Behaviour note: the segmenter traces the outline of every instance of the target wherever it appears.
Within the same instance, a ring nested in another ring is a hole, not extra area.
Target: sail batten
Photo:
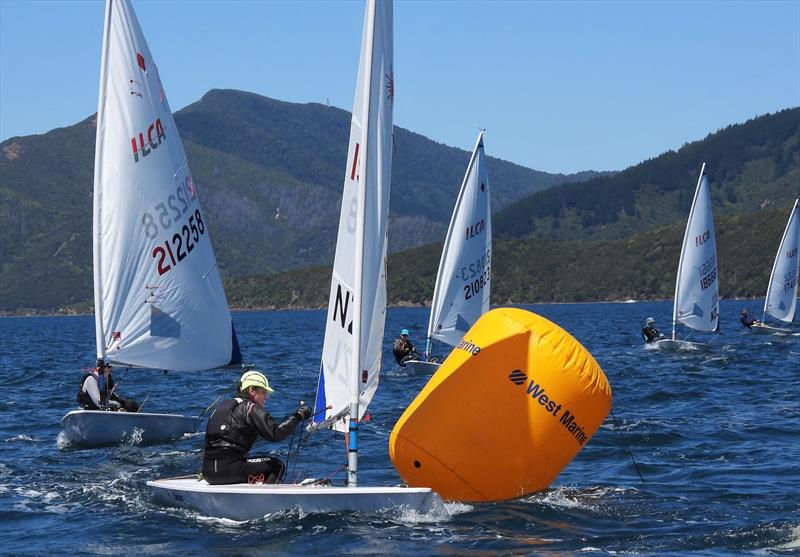
[[[797,205],[800,200],[796,200],[786,225],[774,262],[767,289],[762,320],[768,315],[783,322],[790,323],[794,320],[796,310],[798,286],[798,268],[800,261],[800,210]]]
[[[210,369],[234,362],[238,347],[210,239],[210,233],[199,203],[199,198],[157,68],[129,0],[107,0],[98,108],[93,207],[93,245],[97,358],[138,367],[191,370]]]

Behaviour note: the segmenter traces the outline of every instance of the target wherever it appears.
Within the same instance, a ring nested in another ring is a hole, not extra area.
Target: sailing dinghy
[[[792,209],[775,258],[767,290],[764,308],[761,322],[753,325],[750,330],[755,332],[778,333],[791,333],[793,329],[782,327],[776,327],[766,324],[767,315],[785,323],[792,323],[796,313],[798,285],[798,266],[800,262],[800,213],[797,205],[800,200],[796,200]]]
[[[386,0],[367,0],[356,94],[352,118],[343,195],[314,418],[310,430],[327,428],[348,434],[347,487],[324,485],[309,481],[298,484],[266,485],[211,485],[196,477],[154,480],[147,483],[168,503],[199,509],[204,515],[243,520],[259,518],[277,511],[301,509],[305,512],[370,511],[401,506],[425,513],[440,499],[428,488],[384,487],[357,486],[358,426],[377,388],[386,309],[386,248],[392,149],[392,110],[394,97],[392,3]]]
[[[97,121],[93,213],[93,264],[97,360],[120,366],[192,371],[210,369],[242,361],[196,186],[191,176],[182,144],[153,59],[129,0],[108,0],[106,6]],[[145,442],[167,439],[196,431],[200,417],[157,413],[74,410],[62,418],[63,438],[72,445],[95,446],[136,439]]]
[[[459,344],[468,330],[490,307],[491,247],[491,214],[488,173],[481,130],[470,159],[457,199],[444,244],[437,275],[427,333],[426,360],[408,361],[404,364],[414,375],[433,373],[442,364],[431,361],[432,339],[438,340],[453,347]]]
[[[676,336],[676,325],[681,324],[697,331],[712,332],[719,332],[719,305],[715,233],[709,184],[703,163],[693,200],[683,240],[676,280],[676,287],[673,310],[672,335],[671,339],[661,339],[652,344],[657,348],[663,350],[701,350],[707,348],[707,343],[679,340]]]

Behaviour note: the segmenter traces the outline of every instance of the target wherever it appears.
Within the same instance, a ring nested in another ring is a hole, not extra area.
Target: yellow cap
[[[268,392],[275,392],[269,385],[269,383],[265,375],[260,372],[255,370],[245,372],[240,378],[241,390],[244,391],[251,386],[264,388]]]

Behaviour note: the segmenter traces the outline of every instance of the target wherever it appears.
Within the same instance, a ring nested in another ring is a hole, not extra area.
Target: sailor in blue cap
[[[408,329],[404,328],[400,331],[400,337],[394,340],[392,347],[393,354],[398,364],[403,368],[408,360],[423,360],[422,356],[417,352],[408,337],[409,333]]]

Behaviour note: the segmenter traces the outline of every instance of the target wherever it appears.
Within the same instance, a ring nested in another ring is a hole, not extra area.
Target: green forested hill
[[[691,204],[701,165],[705,161],[712,192],[715,214],[720,215],[752,211],[763,206],[773,206],[793,200],[800,194],[800,107],[753,119],[745,123],[730,126],[699,141],[689,143],[676,152],[671,151],[608,177],[599,177],[579,185],[568,185],[535,193],[501,210],[494,219],[496,237],[534,237],[559,239],[600,238],[621,238],[657,225],[670,223],[685,218]]]
[[[492,301],[493,305],[542,302],[575,302],[638,299],[663,299],[673,297],[676,272],[685,223],[681,222],[647,231],[624,239],[596,241],[560,241],[533,239],[510,239],[494,241],[492,279]],[[753,213],[719,217],[716,221],[720,294],[724,298],[764,296],[774,257],[792,204],[788,203],[780,207],[759,210]],[[230,305],[239,308],[326,307],[330,283],[331,267],[318,267],[269,276],[232,279],[225,282]],[[431,298],[442,244],[433,244],[390,255],[388,265],[388,295],[390,304],[428,304]]]
[[[346,111],[317,104],[292,104],[244,92],[215,90],[175,115],[205,213],[222,275],[228,277],[277,272],[304,266],[329,264],[332,260],[338,219],[350,116]],[[92,301],[91,218],[95,120],[92,116],[77,124],[40,135],[10,138],[0,144],[0,312],[25,308],[45,310]],[[442,239],[469,154],[396,127],[395,154],[389,249],[394,251]],[[589,172],[569,176],[538,172],[490,157],[493,175],[494,207],[499,208],[533,192],[566,181],[587,179],[597,174]]]
[[[796,108],[737,124],[612,176],[588,172],[569,176],[541,173],[490,157],[489,168],[493,194],[495,249],[494,301],[571,300],[671,296],[672,281],[653,283],[674,272],[676,253],[668,253],[673,243],[661,244],[672,228],[653,232],[653,226],[673,225],[678,236],[682,232],[701,162],[707,161],[716,218],[752,212],[760,219],[768,209],[788,207],[800,193],[800,109]],[[325,305],[327,270],[307,271],[305,267],[331,264],[338,219],[349,115],[346,111],[317,104],[292,104],[238,91],[214,90],[176,115],[223,277],[258,277],[229,282],[234,306]],[[91,211],[95,123],[93,118],[42,135],[12,138],[0,144],[0,311],[38,310],[51,311],[61,307],[91,307]],[[390,226],[390,252],[426,245],[390,258],[390,268],[406,258],[414,264],[399,265],[390,274],[392,300],[418,302],[430,296],[439,254],[429,243],[442,239],[469,154],[396,127]],[[745,261],[731,261],[729,275],[720,231],[720,255],[724,295],[762,294],[764,286],[744,269],[755,259],[774,253],[773,240],[759,237],[773,222],[768,220],[750,235],[766,252],[747,253]],[[603,274],[583,283],[581,274],[599,267]],[[634,252],[623,250],[613,238],[633,242]],[[294,269],[303,270],[266,279],[265,275]],[[523,262],[529,259],[540,262],[534,269]],[[767,273],[761,266],[753,266],[752,273]],[[749,235],[737,239],[744,246]]]

